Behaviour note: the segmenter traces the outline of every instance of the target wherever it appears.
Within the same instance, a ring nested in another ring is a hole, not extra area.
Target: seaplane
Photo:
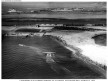
[[[56,53],[54,52],[42,52],[47,55],[45,56],[47,57],[51,57]]]
[[[54,54],[56,52],[44,52],[42,53],[46,54],[46,61],[48,64],[51,63],[55,63],[54,58],[53,60]]]

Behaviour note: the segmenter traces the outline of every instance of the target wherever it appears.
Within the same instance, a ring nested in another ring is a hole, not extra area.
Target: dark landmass
[[[19,29],[14,32],[26,32],[33,33],[37,33],[41,30],[39,29]]]
[[[54,27],[53,31],[54,30],[74,30],[87,31],[96,31],[100,30],[103,31],[107,31],[103,29],[96,29],[92,28],[82,27],[81,28],[73,26],[69,27],[64,26],[62,27]]]
[[[94,24],[96,26],[101,26],[105,25],[106,27],[106,19],[104,18],[99,18],[95,19],[97,18],[92,19],[88,18],[90,19],[69,19],[55,18],[25,18],[21,17],[23,18],[2,18],[2,26],[13,26],[18,25],[16,26],[28,25],[43,24],[63,24],[77,26],[83,26],[87,24]]]
[[[106,38],[107,40],[107,35],[105,34],[98,34],[100,35],[96,35],[92,37],[95,41],[95,43],[103,46],[107,46],[107,42]]]

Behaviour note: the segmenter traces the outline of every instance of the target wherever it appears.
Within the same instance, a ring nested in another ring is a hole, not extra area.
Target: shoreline
[[[72,55],[76,56],[74,57],[76,58],[82,62],[83,64],[88,65],[86,66],[97,73],[101,74],[102,76],[106,78],[106,65],[98,64],[100,63],[95,62],[88,57],[80,53],[81,52],[80,48],[70,45],[69,46],[66,42],[59,38],[55,36],[49,35],[52,37],[50,38],[57,42],[61,45],[64,46],[64,47],[72,52]]]

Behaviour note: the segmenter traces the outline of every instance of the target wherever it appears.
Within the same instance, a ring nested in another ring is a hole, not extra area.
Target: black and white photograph
[[[107,78],[107,23],[107,2],[85,2],[87,1],[79,2],[75,2],[69,1],[71,2],[66,2],[62,1],[58,2],[45,1],[41,2],[15,2],[14,0],[11,2],[4,2],[6,1],[1,2],[1,57],[1,78],[4,79],[102,79],[106,80]]]

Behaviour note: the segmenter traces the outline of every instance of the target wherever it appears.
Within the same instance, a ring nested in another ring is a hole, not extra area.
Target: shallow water
[[[21,37],[5,37],[2,41],[2,78],[5,79],[41,79],[92,79],[97,78],[95,79],[103,78],[102,76],[94,72],[87,67],[77,59],[74,56],[72,57],[69,56],[73,53],[72,52],[66,49],[62,46],[56,42],[52,40],[49,36],[38,37],[34,36],[36,37],[27,37],[29,38]],[[47,52],[50,51],[56,52],[55,57],[53,58],[55,61],[54,65],[53,63],[49,64],[46,62],[46,58],[43,52]],[[27,47],[19,46],[19,44],[23,44],[27,46]],[[29,45],[31,47],[28,47]],[[66,69],[66,71],[63,70]],[[69,73],[67,71],[68,69]],[[58,72],[55,72],[56,71]]]

